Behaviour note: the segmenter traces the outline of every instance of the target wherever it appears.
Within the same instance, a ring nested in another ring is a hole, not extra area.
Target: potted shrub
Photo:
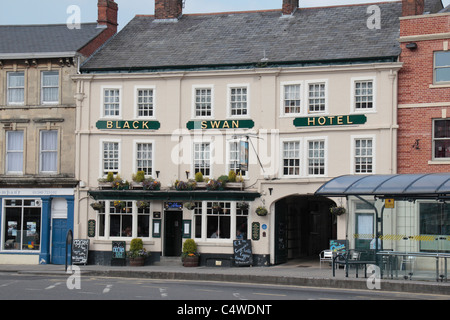
[[[266,216],[268,214],[268,210],[263,206],[258,206],[255,211],[258,216]]]
[[[111,188],[114,180],[114,173],[109,171],[106,177],[107,178],[102,178],[98,179],[99,185],[99,187],[103,189],[106,188]]]
[[[237,176],[235,171],[234,170],[230,170],[229,172],[227,181],[226,186],[228,188],[237,189],[241,189],[242,191],[243,185],[243,180],[241,174],[239,177]]]
[[[195,175],[195,181],[197,185],[198,188],[204,188],[206,187],[206,183],[203,176],[202,172],[196,172]]]
[[[132,175],[132,180],[131,185],[133,188],[137,188],[142,187],[143,183],[143,182],[145,179],[145,172],[143,171],[138,171],[137,173]]]
[[[197,251],[197,245],[193,239],[187,239],[183,244],[182,260],[184,268],[185,267],[198,267],[199,255]]]
[[[145,258],[149,255],[146,250],[143,246],[143,242],[142,239],[138,238],[134,238],[133,240],[132,238],[130,245],[130,249],[127,253],[129,259],[130,265],[131,266],[143,266],[145,263]]]

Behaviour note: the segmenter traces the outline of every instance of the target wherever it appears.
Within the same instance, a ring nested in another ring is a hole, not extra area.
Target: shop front
[[[230,261],[233,255],[233,239],[252,239],[252,223],[256,220],[254,212],[256,199],[260,197],[259,192],[243,191],[208,191],[204,190],[186,191],[169,190],[159,191],[127,190],[92,190],[88,192],[91,199],[91,207],[95,208],[96,214],[95,219],[89,220],[96,226],[95,231],[88,236],[95,238],[89,252],[91,264],[107,264],[114,263],[111,259],[111,241],[124,241],[127,249],[132,238],[141,238],[147,251],[151,252],[151,256],[147,260],[147,264],[159,261],[161,257],[181,257],[183,241],[191,238],[195,240],[201,253],[201,264],[207,264],[209,259],[218,259]],[[261,263],[265,259],[255,259]],[[255,255],[261,255],[257,249]]]
[[[0,189],[1,235],[0,264],[64,264],[66,252],[66,236],[69,229],[73,230],[74,194],[73,189]]]

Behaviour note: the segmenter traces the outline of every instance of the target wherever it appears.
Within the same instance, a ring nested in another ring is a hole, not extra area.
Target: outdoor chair
[[[320,269],[321,267],[322,262],[327,262],[332,263],[333,257],[333,252],[330,250],[324,250],[319,254],[320,260]]]

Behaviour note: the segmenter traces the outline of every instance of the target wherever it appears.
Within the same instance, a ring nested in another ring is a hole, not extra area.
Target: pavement
[[[356,275],[356,270],[351,269],[347,278],[344,269],[337,269],[334,276],[330,265],[323,262],[321,268],[318,261],[307,261],[295,260],[285,264],[266,267],[209,267],[203,266],[187,268],[178,263],[158,264],[140,267],[122,266],[79,265],[81,276],[140,278],[200,281],[214,281],[248,283],[278,285],[287,285],[313,287],[368,290],[378,290],[396,292],[405,292],[429,294],[437,294],[450,295],[450,282],[437,282],[433,277],[433,271],[428,274],[429,279],[414,279],[414,274],[411,280],[405,280],[401,274],[399,279],[379,279],[380,288],[373,289],[367,282],[375,283],[372,278],[364,278],[364,270],[360,268],[358,279]],[[71,270],[66,271],[65,265],[15,265],[1,264],[0,273],[13,273],[33,275],[66,276],[73,274]]]

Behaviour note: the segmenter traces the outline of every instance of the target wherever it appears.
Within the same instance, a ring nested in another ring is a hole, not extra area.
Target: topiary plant
[[[204,178],[202,172],[197,172],[195,175],[195,181],[198,182],[203,182],[204,180]]]
[[[197,245],[193,239],[187,239],[183,244],[183,257],[190,256],[194,256],[198,254],[197,251]]]
[[[231,182],[236,182],[236,172],[234,170],[230,170],[228,176],[228,181]]]
[[[130,251],[138,251],[143,249],[143,243],[142,239],[138,238],[135,238],[131,240],[130,247]]]

